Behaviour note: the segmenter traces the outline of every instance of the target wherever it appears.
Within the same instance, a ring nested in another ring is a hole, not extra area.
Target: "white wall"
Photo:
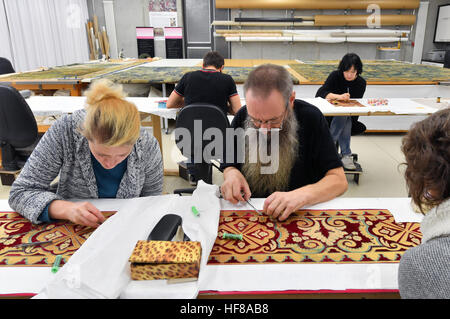
[[[14,61],[13,56],[11,51],[10,42],[9,30],[8,28],[3,1],[0,1],[0,44],[1,42],[0,49],[0,57],[3,57],[7,59],[12,63],[12,64],[14,68]]]

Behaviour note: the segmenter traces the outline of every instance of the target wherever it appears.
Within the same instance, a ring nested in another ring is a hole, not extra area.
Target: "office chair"
[[[201,179],[205,182],[211,184],[212,182],[212,165],[221,171],[220,167],[214,164],[212,160],[223,162],[225,158],[226,134],[226,129],[230,127],[228,119],[222,110],[218,107],[210,104],[202,103],[193,103],[181,109],[176,119],[175,138],[176,143],[183,156],[187,157],[188,161],[201,159],[199,163],[194,163],[197,174],[197,180]],[[222,146],[222,155],[219,150],[215,150],[209,154],[203,154],[205,147],[211,143]],[[190,188],[188,189],[175,189],[173,194],[192,193],[196,188]],[[211,139],[206,139],[204,134],[208,129],[212,135]],[[221,136],[215,136],[213,131],[221,133]],[[189,131],[188,137],[183,135]]]
[[[5,74],[11,73],[15,73],[15,71],[11,63],[8,59],[1,57],[0,58],[0,75]]]
[[[15,73],[15,71],[11,63],[8,59],[1,57],[0,58],[0,75],[5,74],[11,73]],[[19,93],[25,98],[27,98],[31,96],[32,94],[30,90],[20,90]]]
[[[2,157],[2,169],[5,171],[15,171],[23,167],[26,161],[39,141],[37,124],[33,114],[27,103],[19,92],[14,87],[0,85],[0,145]]]

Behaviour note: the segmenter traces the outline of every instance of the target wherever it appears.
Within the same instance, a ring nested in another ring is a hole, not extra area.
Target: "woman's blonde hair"
[[[107,146],[121,146],[126,144],[133,145],[139,137],[140,133],[140,118],[139,113],[135,105],[125,99],[125,95],[120,85],[117,85],[110,81],[105,79],[94,81],[85,93],[86,97],[86,107],[87,113],[83,124],[79,131],[90,141],[94,141]]]

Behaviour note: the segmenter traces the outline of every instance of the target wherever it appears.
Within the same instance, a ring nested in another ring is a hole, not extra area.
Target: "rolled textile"
[[[315,15],[314,24],[316,26],[339,26],[343,25],[350,26],[364,26],[368,24],[368,19],[371,20],[372,15]],[[394,15],[380,14],[380,25],[414,25],[416,18],[414,15]]]
[[[233,42],[307,42],[330,43],[341,43],[345,42],[362,43],[380,43],[395,42],[402,41],[400,42],[408,41],[408,38],[392,37],[347,37],[305,36],[280,36],[276,37],[272,36],[268,37],[258,36],[226,36],[224,41]]]
[[[280,0],[276,1],[270,0],[248,0],[244,1],[240,0],[215,0],[216,8],[231,9],[355,9],[366,10],[369,5],[377,4],[382,9],[414,9],[419,8],[420,0],[339,0],[323,0],[319,1],[315,0]]]

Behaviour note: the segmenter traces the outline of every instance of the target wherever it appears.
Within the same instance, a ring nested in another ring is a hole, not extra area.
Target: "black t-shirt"
[[[209,103],[217,106],[227,114],[229,110],[227,103],[230,97],[238,94],[234,80],[230,75],[221,73],[222,72],[206,69],[190,72],[185,74],[178,83],[175,88],[175,92],[184,97],[186,106],[193,103]]]
[[[294,113],[298,121],[299,127],[297,133],[299,141],[299,153],[290,175],[289,190],[293,190],[307,185],[315,183],[322,179],[328,171],[335,168],[342,167],[342,163],[338,156],[336,148],[332,140],[326,120],[320,110],[314,106],[302,100],[294,100]],[[244,123],[247,117],[247,109],[244,105],[236,114],[231,124],[232,128],[244,127]],[[240,169],[241,164],[237,163],[225,163],[220,167],[225,168],[231,166]],[[266,197],[270,195],[266,193]],[[237,153],[235,148],[235,154]]]
[[[316,94],[316,97],[320,97],[325,98],[330,93],[339,94],[350,93],[350,98],[362,98],[365,92],[366,88],[366,81],[362,77],[358,75],[354,81],[348,81],[344,78],[343,73],[338,70],[334,70],[336,71],[331,72],[324,84],[319,89]]]

